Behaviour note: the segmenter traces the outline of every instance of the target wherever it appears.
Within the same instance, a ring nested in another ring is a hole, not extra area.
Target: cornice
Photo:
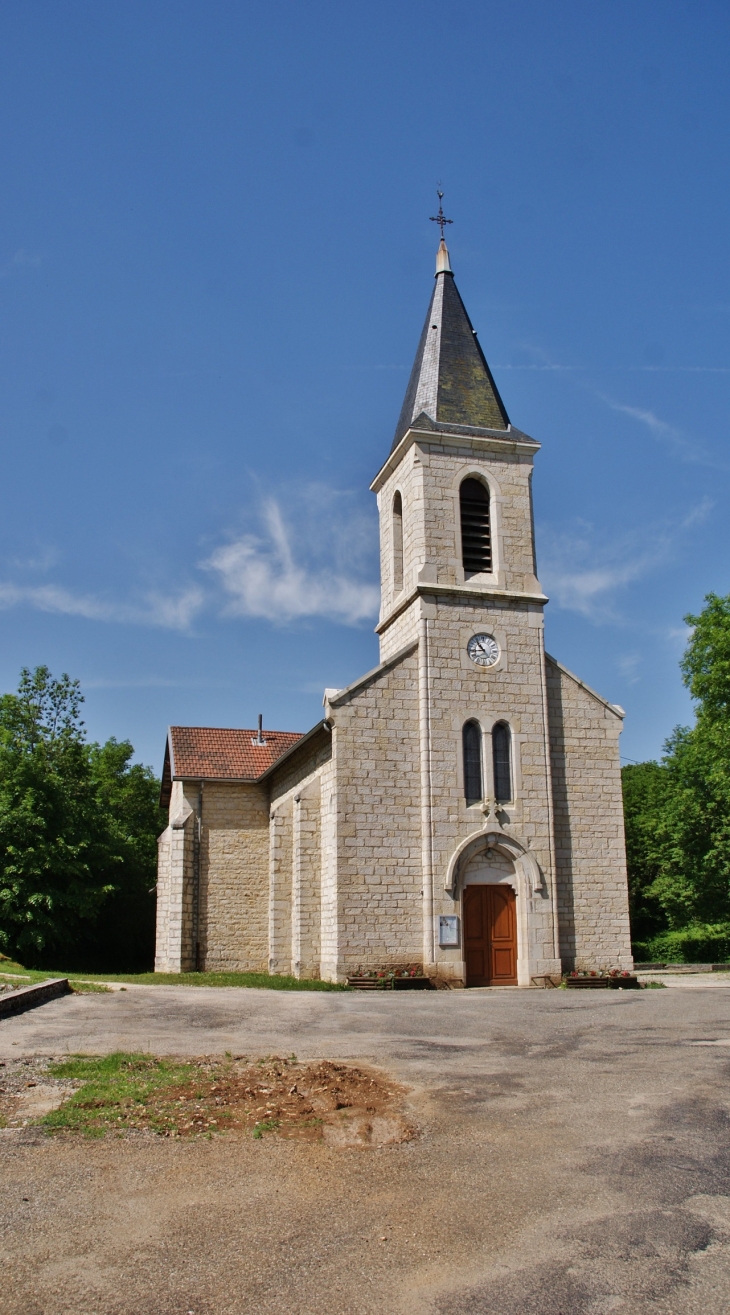
[[[418,583],[392,610],[375,628],[375,634],[383,634],[389,627],[418,597],[435,596],[450,596],[469,601],[484,599],[500,601],[515,601],[540,605],[544,605],[550,600],[543,594],[494,589],[475,589],[467,586],[451,585],[443,585],[436,583]]]
[[[540,450],[540,443],[510,425],[508,431],[477,429],[464,426],[440,430],[424,430],[411,428],[406,432],[395,450],[391,453],[371,484],[370,490],[377,493],[391,473],[397,468],[410,446],[417,442],[424,447],[449,445],[462,447],[468,445],[488,451],[500,451],[524,454],[533,454]]]

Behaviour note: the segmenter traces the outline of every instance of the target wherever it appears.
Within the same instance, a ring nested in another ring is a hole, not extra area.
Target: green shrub
[[[680,929],[666,931],[645,942],[634,944],[634,957],[640,962],[695,963],[724,963],[730,961],[730,922],[713,924],[698,924]]]

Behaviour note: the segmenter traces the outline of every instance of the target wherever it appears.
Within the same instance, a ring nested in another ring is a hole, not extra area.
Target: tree
[[[96,784],[97,797],[108,818],[114,852],[119,856],[120,866],[115,875],[114,890],[100,909],[92,942],[85,947],[84,958],[89,968],[99,965],[99,970],[116,967],[142,971],[151,967],[153,963],[156,902],[157,837],[168,821],[159,804],[160,782],[149,767],[131,763],[134,752],[132,743],[111,738],[104,745],[90,744],[89,749],[92,780]]]
[[[710,593],[700,614],[684,618],[693,630],[681,663],[682,676],[696,703],[696,720],[693,728],[677,727],[666,742],[662,764],[643,763],[623,770],[628,863],[634,915],[633,935],[640,940],[664,929],[670,931],[711,925],[716,929],[730,922],[730,600]]]
[[[667,772],[665,766],[653,761],[627,765],[622,770],[626,849],[629,890],[629,900],[632,934],[634,940],[645,941],[666,927],[666,915],[651,890],[660,873],[660,857],[657,830],[667,785]]]
[[[705,606],[698,616],[689,615],[684,618],[693,631],[681,664],[684,682],[699,705],[698,716],[709,723],[730,727],[730,595],[724,598],[710,592],[705,599]]]
[[[154,883],[154,836],[158,827],[156,808],[157,783],[149,769],[130,765],[133,746],[110,741],[104,746],[87,744],[80,714],[82,699],[79,683],[65,675],[55,681],[46,666],[22,671],[17,694],[0,697],[0,948],[29,964],[110,969],[126,957],[130,964],[150,955],[151,897],[146,893]]]

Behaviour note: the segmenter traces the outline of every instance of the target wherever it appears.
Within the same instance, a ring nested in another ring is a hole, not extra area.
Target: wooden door
[[[488,887],[479,885],[465,886],[463,902],[464,936],[466,967],[466,986],[486,986],[490,984],[488,917],[487,903],[485,898]]]
[[[491,984],[517,985],[516,906],[515,893],[510,886],[495,885],[484,887],[488,894],[488,920],[490,947],[490,976]]]
[[[517,985],[516,903],[514,891],[507,885],[475,885],[465,887],[463,904],[466,986]]]

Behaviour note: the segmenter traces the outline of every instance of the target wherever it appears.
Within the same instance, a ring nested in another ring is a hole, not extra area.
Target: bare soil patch
[[[37,1058],[17,1061],[0,1061],[0,1128],[23,1127],[61,1105],[77,1088],[78,1083],[48,1076],[49,1059]]]
[[[12,1061],[0,1065],[0,1127],[17,1128],[40,1122],[50,1133],[95,1136],[145,1134],[184,1139],[209,1138],[221,1134],[292,1138],[336,1146],[384,1147],[413,1139],[417,1129],[404,1110],[406,1090],[378,1071],[330,1061],[300,1063],[294,1058],[273,1057],[256,1061],[241,1057],[170,1060],[143,1054],[117,1054],[105,1057],[79,1056]]]
[[[190,1137],[214,1131],[244,1131],[260,1137],[271,1133],[341,1146],[358,1145],[382,1146],[410,1140],[416,1131],[403,1112],[405,1090],[376,1072],[330,1061],[308,1064],[277,1058],[252,1064],[235,1060],[226,1067],[202,1065],[189,1081],[160,1093],[150,1104],[156,1124],[169,1135]]]

